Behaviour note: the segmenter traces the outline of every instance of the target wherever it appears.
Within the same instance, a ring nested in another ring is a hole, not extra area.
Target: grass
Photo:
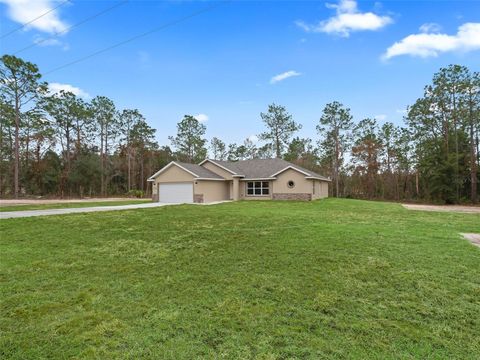
[[[480,232],[480,215],[409,211],[396,204],[328,199],[314,202],[240,202],[209,206],[186,205],[113,212],[2,220],[0,244],[0,359],[52,359],[56,358],[97,359],[187,359],[210,358],[241,359],[477,359],[480,352],[480,249],[460,237],[459,232]]]
[[[147,202],[151,202],[151,199],[145,199],[141,200],[137,199],[135,200],[128,200],[110,201],[88,202],[82,202],[60,203],[38,204],[12,205],[2,206],[0,202],[0,212],[20,211],[31,210],[61,209],[68,208],[96,207],[99,206],[115,206],[122,205],[139,204]]]

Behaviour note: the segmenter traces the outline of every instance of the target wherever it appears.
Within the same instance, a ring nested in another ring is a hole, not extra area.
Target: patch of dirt
[[[480,214],[480,207],[473,206],[451,205],[430,205],[408,204],[402,204],[403,207],[410,210],[432,211],[449,212],[473,213],[477,213]]]
[[[461,235],[466,239],[470,241],[473,244],[479,247],[480,247],[480,234],[470,233],[462,233]]]
[[[0,199],[0,206],[28,205],[43,204],[71,203],[80,203],[99,202],[122,201],[131,200],[135,200],[137,199],[123,198],[85,198],[83,199]]]

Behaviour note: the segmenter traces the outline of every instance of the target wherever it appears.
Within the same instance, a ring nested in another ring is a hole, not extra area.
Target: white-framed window
[[[267,181],[248,181],[246,184],[246,192],[247,196],[264,196],[269,195],[269,182]]]

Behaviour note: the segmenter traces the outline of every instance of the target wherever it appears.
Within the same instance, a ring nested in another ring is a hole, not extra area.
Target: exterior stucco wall
[[[203,202],[206,203],[217,201],[229,200],[229,182],[225,181],[217,181],[199,180],[194,182],[194,194],[199,199],[201,194],[203,197]]]
[[[328,190],[329,182],[325,181],[317,180],[309,180],[313,182],[315,190],[314,191],[312,195],[312,200],[328,197]]]
[[[324,198],[328,197],[329,191],[329,182],[323,181],[319,181],[319,185],[320,191],[319,189],[319,194],[318,198]]]
[[[202,166],[211,171],[228,180],[230,180],[226,183],[228,184],[228,193],[227,200],[232,200],[234,199],[233,188],[233,178],[231,173],[214,164],[209,161],[208,161],[201,165]]]
[[[314,200],[320,198],[320,192],[321,188],[320,181],[318,180],[310,180],[312,184],[312,200]]]
[[[201,165],[201,166],[215,173],[228,180],[231,180],[232,178],[232,174],[229,172],[214,164],[209,161],[208,161]]]
[[[239,199],[244,200],[311,200],[328,197],[328,182],[318,180],[306,179],[304,174],[294,170],[290,169],[278,175],[276,180],[269,181],[270,187],[270,194],[267,196],[250,196],[246,195],[246,180],[240,181],[240,194]],[[293,188],[288,187],[288,183],[291,179],[295,184]]]
[[[184,182],[191,182],[194,180],[194,176],[182,169],[175,165],[172,165],[166,170],[155,178],[155,180],[152,184],[152,198],[154,201],[158,201],[158,183]]]
[[[276,176],[277,180],[273,181],[273,193],[282,194],[296,194],[300,193],[305,194],[312,194],[313,190],[313,185],[312,180],[305,179],[305,175],[297,171],[289,169]],[[291,179],[295,184],[293,188],[288,188],[288,183]]]

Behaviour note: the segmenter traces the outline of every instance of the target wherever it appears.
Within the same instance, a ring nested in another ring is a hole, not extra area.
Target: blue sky
[[[48,0],[0,0],[0,35],[9,34],[0,40],[1,53],[14,53],[35,42],[39,44],[16,55],[38,65],[52,87],[72,89],[83,96],[105,95],[113,99],[119,108],[138,108],[156,130],[160,144],[168,144],[167,136],[175,134],[177,122],[186,114],[200,115],[207,126],[207,137],[217,136],[228,142],[239,142],[263,130],[259,114],[272,102],[284,105],[297,121],[304,125],[299,136],[316,138],[315,128],[325,103],[337,100],[351,108],[356,121],[366,117],[377,117],[380,123],[387,121],[401,124],[404,109],[422,94],[423,88],[439,68],[453,63],[465,65],[475,71],[480,71],[480,2],[474,1],[284,1],[231,1],[153,33],[59,70],[50,71],[139,34],[183,18],[220,3],[205,1],[129,1],[73,29],[68,28],[115,5],[119,1],[69,1],[18,31],[8,34],[21,25],[58,6],[60,2]]]

